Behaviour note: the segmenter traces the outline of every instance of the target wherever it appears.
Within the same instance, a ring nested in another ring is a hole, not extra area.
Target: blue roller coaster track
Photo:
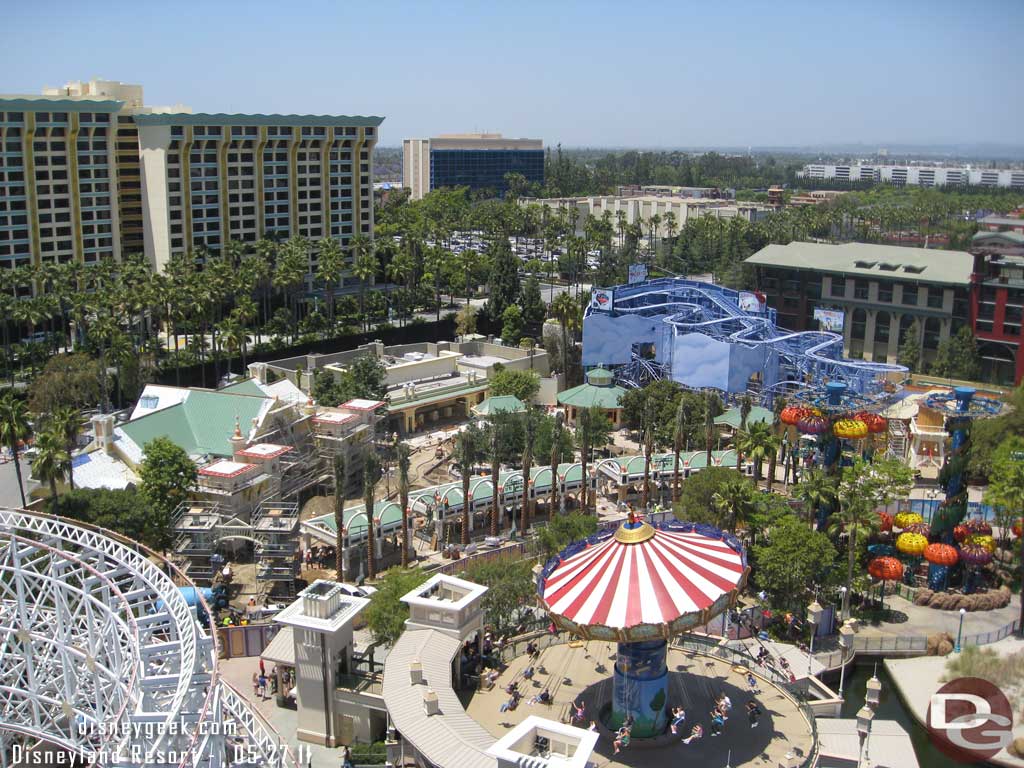
[[[851,395],[882,400],[895,393],[895,384],[907,376],[908,370],[900,365],[843,358],[843,338],[839,334],[823,331],[794,332],[776,326],[776,311],[770,307],[757,312],[740,309],[740,292],[712,284],[676,278],[665,278],[608,289],[614,297],[611,311],[592,305],[585,311],[585,319],[599,313],[615,316],[636,315],[660,319],[667,327],[673,341],[681,336],[698,333],[719,341],[773,353],[764,355],[766,360],[777,360],[777,370],[765,372],[764,384],[759,393],[764,402],[770,401],[774,392],[797,392],[818,389],[827,381],[845,382]],[[630,363],[613,367],[620,382],[627,386],[641,386],[651,379],[672,377],[674,343],[668,343],[659,359],[649,360],[635,355]]]

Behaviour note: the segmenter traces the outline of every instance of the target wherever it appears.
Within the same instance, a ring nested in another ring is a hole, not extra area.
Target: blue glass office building
[[[434,149],[430,151],[430,188],[466,186],[472,189],[492,189],[502,196],[507,190],[505,175],[509,173],[519,173],[531,183],[544,184],[544,149]]]

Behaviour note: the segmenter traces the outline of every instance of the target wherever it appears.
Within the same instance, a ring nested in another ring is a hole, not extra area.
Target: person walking
[[[757,728],[759,716],[763,713],[756,700],[751,699],[746,705],[746,709],[751,728]]]

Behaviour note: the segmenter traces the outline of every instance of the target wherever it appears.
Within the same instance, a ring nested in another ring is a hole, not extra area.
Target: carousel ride
[[[673,521],[651,525],[631,515],[617,530],[601,532],[574,543],[546,563],[537,579],[538,598],[556,626],[581,639],[617,642],[611,705],[601,717],[611,729],[631,720],[633,738],[648,738],[662,735],[668,723],[667,693],[668,673],[666,658],[669,640],[711,620],[735,605],[749,573],[744,549],[737,537],[708,525]]]

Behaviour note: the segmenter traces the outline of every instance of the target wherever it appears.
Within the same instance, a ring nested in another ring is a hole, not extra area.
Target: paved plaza
[[[787,754],[806,755],[812,746],[810,726],[793,700],[761,680],[761,694],[756,698],[763,711],[758,727],[751,729],[744,709],[751,696],[742,673],[720,660],[672,648],[668,653],[669,683],[669,707],[682,706],[688,715],[678,737],[661,736],[653,746],[638,740],[615,756],[611,736],[604,730],[591,760],[599,766],[658,766],[682,764],[717,765],[747,766],[777,766]],[[558,644],[544,649],[534,664],[536,672],[532,681],[523,680],[523,672],[531,663],[528,656],[520,656],[510,662],[492,689],[468,694],[463,699],[469,714],[498,738],[531,714],[561,721],[569,717],[571,703],[581,698],[586,703],[588,723],[575,723],[585,728],[611,698],[611,683],[616,647],[612,642]],[[721,736],[711,737],[710,712],[719,693],[726,693],[734,704]],[[515,711],[500,712],[500,706],[509,698],[504,689],[512,680],[525,696]],[[704,727],[704,737],[686,746],[679,741],[698,722]],[[528,703],[547,686],[554,701],[550,706]]]

